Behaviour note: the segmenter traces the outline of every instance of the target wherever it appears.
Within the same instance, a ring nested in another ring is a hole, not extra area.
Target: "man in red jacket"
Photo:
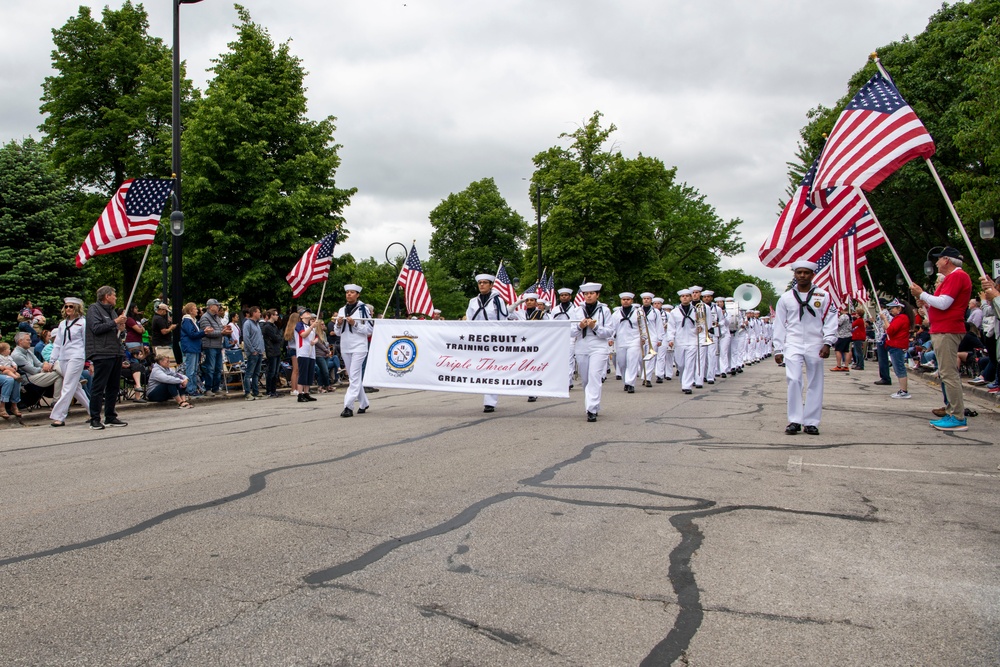
[[[911,284],[910,291],[919,300],[927,304],[931,338],[938,362],[940,378],[947,394],[948,403],[945,416],[929,423],[938,430],[951,431],[964,431],[968,429],[963,397],[963,390],[958,365],[958,347],[966,332],[965,313],[971,294],[972,287],[969,275],[961,268],[963,261],[962,255],[955,248],[945,247],[938,253],[931,255],[935,258],[937,271],[945,277],[933,296],[929,295],[916,283]]]

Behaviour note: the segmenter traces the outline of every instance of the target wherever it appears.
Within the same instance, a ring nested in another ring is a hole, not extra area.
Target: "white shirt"
[[[837,311],[831,307],[829,295],[825,291],[815,288],[809,293],[798,292],[796,286],[779,297],[775,313],[775,320],[773,326],[773,349],[775,353],[812,353],[819,350],[822,345],[833,345],[837,339]],[[795,295],[797,291],[799,299],[804,299],[809,295],[805,306],[801,309]]]
[[[85,338],[86,320],[83,316],[76,320],[62,320],[52,334],[52,341],[53,345],[50,360],[51,364],[61,360],[66,361],[73,359],[82,360],[86,359]]]
[[[372,318],[373,314],[372,309],[358,299],[356,308],[351,316],[355,321],[353,325],[349,325],[345,319],[342,323],[334,327],[335,333],[341,337],[340,347],[343,352],[358,353],[367,353],[368,347],[368,338],[373,330],[373,321],[366,318]],[[337,319],[346,318],[347,305],[338,310]]]

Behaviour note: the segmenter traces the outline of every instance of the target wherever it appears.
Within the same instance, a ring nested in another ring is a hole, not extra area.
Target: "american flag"
[[[531,293],[538,293],[538,283],[533,283],[524,290],[518,298],[517,301],[522,301],[516,310],[525,310],[526,306],[523,302],[524,294]],[[539,299],[541,296],[539,293]]]
[[[780,215],[771,234],[758,251],[758,256],[764,265],[772,268],[786,265],[798,260],[817,261],[844,233],[869,213],[864,200],[855,188],[844,187],[832,188],[826,193],[825,208],[818,208],[809,201],[809,194],[816,176],[819,157],[807,172],[795,193]]]
[[[545,283],[544,292],[541,296],[546,300],[551,307],[557,302],[554,277],[554,272],[549,274]]]
[[[574,296],[573,304],[578,307],[583,305],[585,301],[584,295],[581,291],[577,291],[575,298]]]
[[[838,240],[834,246],[817,261],[818,269],[813,283],[830,293],[832,303],[839,307],[852,297],[856,296],[865,289],[857,270],[867,264],[865,252],[885,242],[885,238],[871,216],[867,216],[863,223],[853,227]]]
[[[131,179],[124,182],[110,201],[83,243],[76,257],[76,267],[82,267],[92,256],[111,253],[139,246],[152,244],[155,236],[164,206],[174,186],[173,179]]]
[[[517,300],[516,291],[506,270],[501,260],[497,273],[496,280],[493,287],[493,291],[497,292],[508,306]]]
[[[398,285],[405,289],[405,305],[410,315],[419,314],[431,316],[434,309],[432,300],[422,267],[414,244],[411,248],[398,278]]]
[[[286,281],[291,285],[293,298],[299,298],[309,286],[327,280],[338,233],[334,231],[309,247],[305,252],[286,277]]]
[[[935,153],[935,147],[932,137],[888,77],[878,71],[854,97],[840,116],[821,153],[811,199],[818,206],[825,206],[823,189],[839,186],[856,186],[869,192],[905,163],[918,157],[929,158]]]

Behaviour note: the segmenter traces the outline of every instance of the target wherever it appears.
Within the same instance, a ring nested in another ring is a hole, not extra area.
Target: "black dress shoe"
[[[786,426],[785,433],[789,435],[794,435],[798,434],[801,429],[801,425],[797,423],[790,423]]]
[[[574,385],[572,384],[569,385],[569,390],[572,390],[574,387]]]
[[[306,395],[305,393],[306,400],[310,402],[314,402],[318,400],[313,396],[312,395],[307,393]]]
[[[692,389],[683,389],[683,393],[686,394],[691,394],[693,393]]]
[[[647,380],[644,384],[645,387],[650,388],[652,387],[652,382]]]
[[[630,385],[626,385],[626,389],[627,393],[632,394],[634,394],[634,386]]]
[[[817,426],[813,425],[806,425],[803,430],[806,434],[811,435],[819,435],[819,430]]]
[[[720,373],[720,377],[724,379],[727,378],[727,373]]]
[[[663,382],[663,378],[661,377],[657,377],[656,382],[658,384],[664,383]]]
[[[494,406],[484,406],[483,411],[485,413],[492,413],[496,410]]]
[[[529,396],[527,400],[527,402],[532,403],[530,402],[535,402],[537,401],[537,397],[533,396]]]
[[[357,414],[365,414],[369,408],[367,407],[363,407],[358,409]]]
[[[345,408],[340,415],[342,417],[352,417],[354,413],[353,414],[353,410],[349,408]]]
[[[587,421],[590,422],[596,422],[597,420],[597,414],[595,413],[587,412]]]
[[[302,403],[309,402],[309,399],[306,394],[299,394],[297,398],[297,402]]]
[[[621,380],[623,376],[617,375],[615,377],[616,380]]]
[[[363,390],[367,393],[378,393],[380,390],[378,388],[372,387],[363,387]]]
[[[714,385],[715,383],[715,381],[713,380],[706,380],[707,384]]]
[[[669,376],[667,376],[666,378],[665,376],[665,380],[670,381],[672,381],[673,377]]]
[[[704,386],[700,384],[696,384],[695,383],[694,388],[702,389],[703,387]]]

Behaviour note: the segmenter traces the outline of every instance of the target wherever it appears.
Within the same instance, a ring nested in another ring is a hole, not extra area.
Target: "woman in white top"
[[[63,427],[72,401],[75,397],[79,405],[88,413],[90,405],[88,396],[80,382],[86,359],[85,339],[86,321],[83,315],[84,302],[80,299],[72,297],[66,297],[63,308],[64,318],[53,333],[52,340],[53,345],[50,361],[62,378],[61,392],[50,414],[51,427]]]

